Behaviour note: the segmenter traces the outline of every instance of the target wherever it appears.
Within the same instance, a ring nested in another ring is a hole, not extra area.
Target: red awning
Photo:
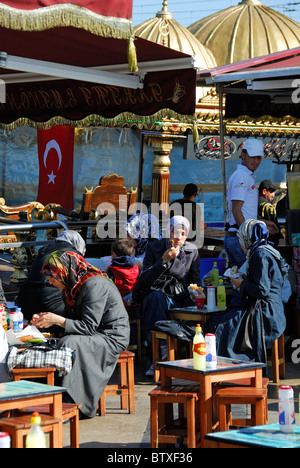
[[[300,111],[298,97],[300,92],[299,88],[298,79],[300,75],[300,47],[295,48],[252,59],[215,68],[210,70],[200,71],[197,76],[197,81],[198,85],[205,84],[210,86],[217,85],[223,86],[223,92],[226,93],[226,101],[225,114],[227,118],[236,118],[242,116],[247,116],[255,118],[264,116],[281,117],[287,116],[300,117]]]
[[[13,8],[21,10],[29,10],[40,9],[44,7],[50,7],[60,5],[68,5],[72,4],[82,8],[85,8],[99,15],[130,19],[132,16],[132,0],[76,0],[71,2],[68,0],[3,0],[1,3]]]
[[[74,124],[74,120],[82,120],[89,116],[111,118],[128,113],[138,116],[152,116],[155,120],[159,111],[167,108],[176,114],[192,116],[195,111],[196,70],[189,65],[179,70],[176,63],[166,71],[166,65],[172,60],[180,60],[191,59],[187,55],[140,38],[134,40],[137,54],[138,64],[155,61],[158,65],[145,75],[142,89],[134,89],[66,79],[49,78],[48,81],[36,79],[30,83],[27,73],[0,68],[0,77],[6,85],[6,103],[0,104],[0,125],[16,124],[17,119],[26,119],[26,125],[42,126],[50,120],[55,118],[57,123]],[[122,64],[128,64],[128,38],[97,35],[92,31],[72,25],[70,26],[58,26],[40,30],[20,30],[15,28],[0,27],[0,51],[12,56],[80,67],[105,67]],[[29,4],[29,0],[18,0],[18,6]],[[119,0],[120,4],[129,2]],[[164,67],[159,67],[159,61]],[[88,4],[90,2],[76,2]],[[99,2],[105,4],[110,2]],[[17,80],[13,77],[18,76]]]

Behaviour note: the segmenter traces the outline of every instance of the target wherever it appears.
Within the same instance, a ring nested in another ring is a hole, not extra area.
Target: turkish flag
[[[56,126],[48,130],[37,130],[38,155],[39,159],[39,187],[37,200],[44,205],[51,203],[57,203],[69,210],[73,210],[73,165],[74,143],[74,129],[70,127],[60,126]]]

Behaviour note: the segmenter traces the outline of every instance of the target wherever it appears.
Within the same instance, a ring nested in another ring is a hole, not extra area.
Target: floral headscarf
[[[67,251],[63,252],[59,251],[55,251],[46,257],[41,273],[52,277],[61,282],[66,287],[65,292],[68,303],[71,307],[75,305],[77,299],[82,286],[86,280],[94,276],[103,276],[109,280],[107,274],[86,262],[84,258],[79,254]]]

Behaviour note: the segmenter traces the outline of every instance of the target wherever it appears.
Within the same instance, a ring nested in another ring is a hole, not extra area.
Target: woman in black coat
[[[181,216],[174,216],[170,221],[166,231],[167,238],[155,241],[148,244],[145,257],[143,264],[143,270],[136,291],[137,295],[144,290],[148,290],[148,294],[143,298],[142,307],[142,329],[145,331],[151,331],[155,322],[167,319],[166,311],[171,308],[180,307],[192,304],[187,288],[192,283],[201,286],[200,273],[200,259],[197,247],[193,244],[186,241],[189,230],[189,221],[185,218]],[[172,298],[163,292],[158,290],[149,292],[149,289],[162,274],[172,275],[182,283],[185,293],[178,298]]]

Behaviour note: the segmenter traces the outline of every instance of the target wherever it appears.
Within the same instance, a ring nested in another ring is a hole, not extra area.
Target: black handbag
[[[186,289],[181,281],[176,277],[169,274],[162,274],[157,279],[150,288],[150,292],[158,290],[163,292],[169,297],[175,300],[179,301],[184,299],[187,295]]]
[[[144,298],[149,294],[154,291],[161,291],[165,293],[169,297],[177,301],[181,301],[187,297],[188,293],[182,282],[179,279],[172,275],[163,273],[157,278],[151,286],[147,287],[143,287],[141,283],[141,276],[138,282],[133,291],[132,297],[136,303],[141,304]]]

